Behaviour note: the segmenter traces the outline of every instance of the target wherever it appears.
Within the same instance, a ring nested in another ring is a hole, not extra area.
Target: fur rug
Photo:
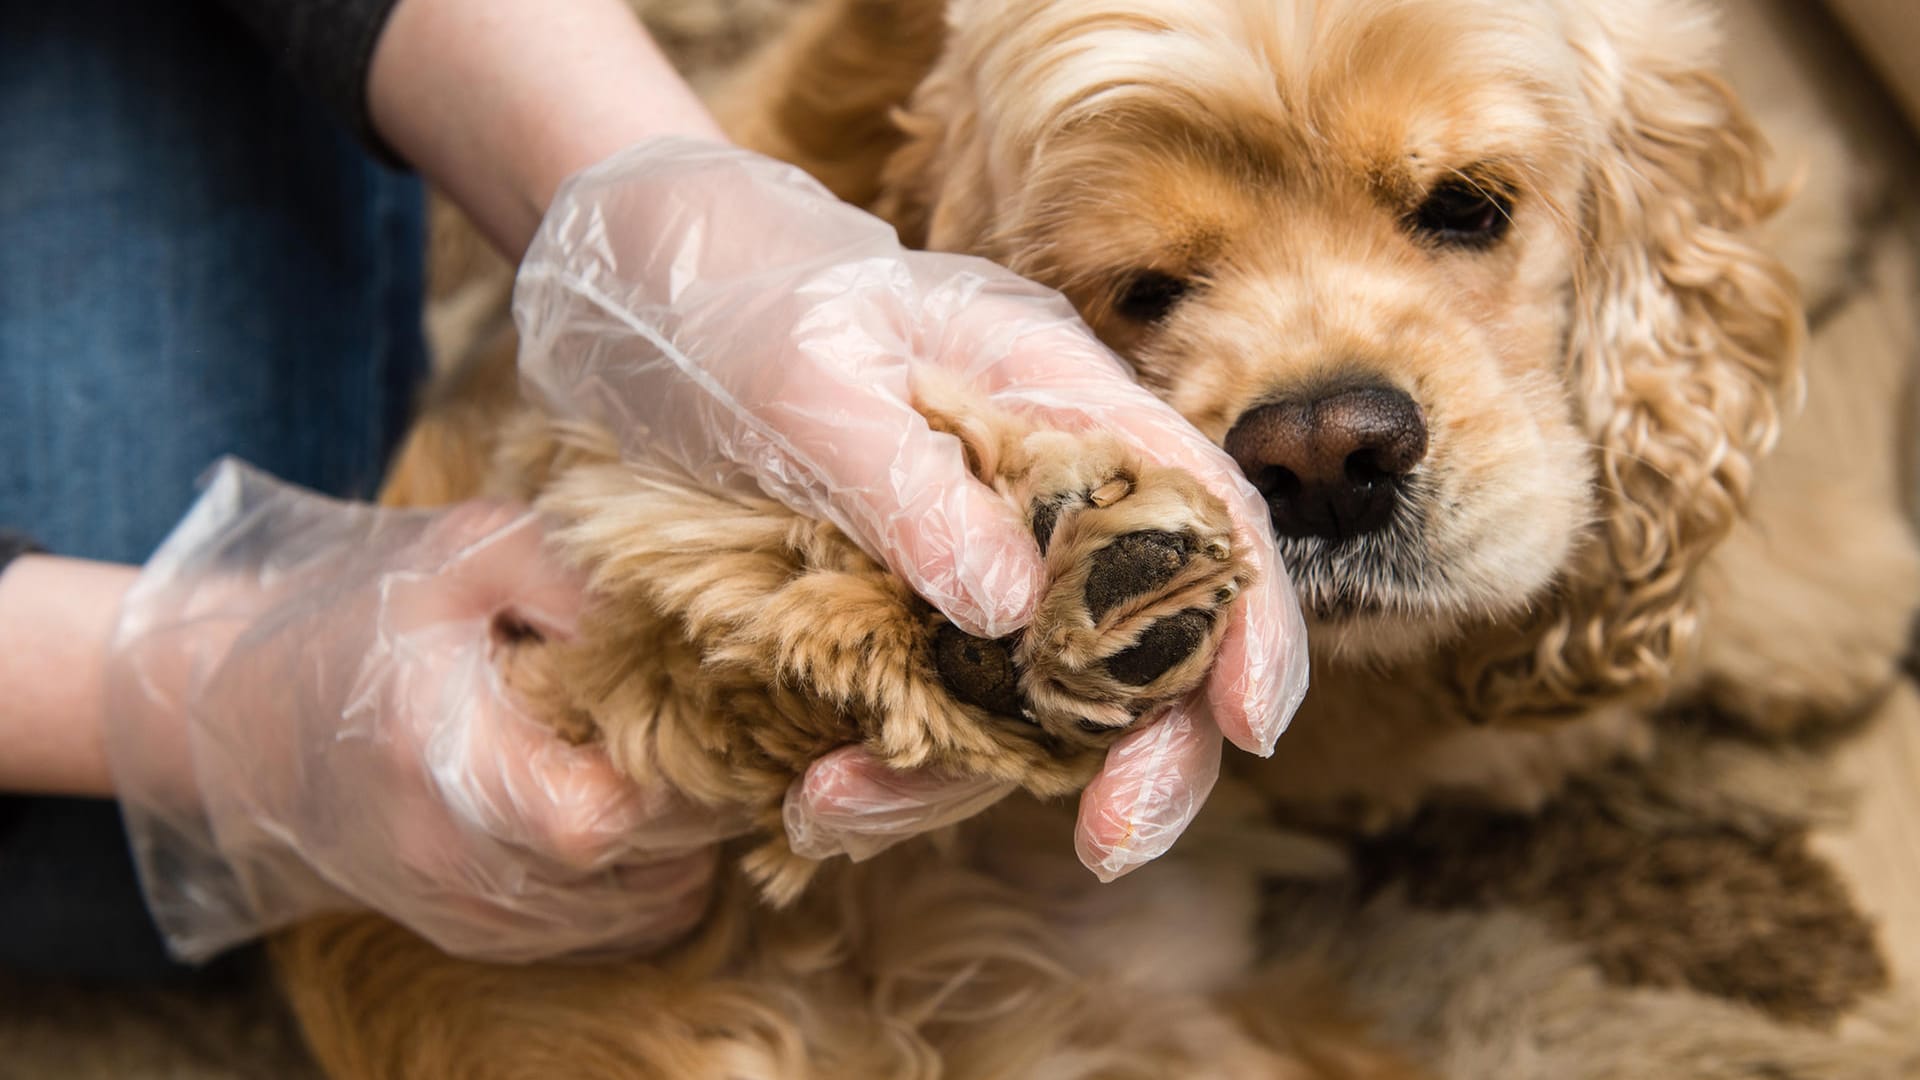
[[[1813,749],[1759,745],[1715,732],[1710,717],[1673,717],[1657,757],[1586,781],[1534,817],[1439,809],[1365,851],[1357,881],[1347,888],[1277,897],[1272,910],[1274,947],[1322,951],[1329,974],[1383,1018],[1383,1034],[1443,1077],[1554,1080],[1673,1077],[1691,1080],[1858,1080],[1920,1076],[1920,1010],[1910,986],[1896,980],[1873,925],[1833,866],[1812,852],[1809,831],[1845,812],[1845,801]]]
[[[1379,1035],[1446,1080],[1899,1080],[1920,1077],[1920,914],[1899,919],[1884,896],[1863,888],[1863,859],[1835,860],[1855,819],[1856,790],[1835,763],[1884,733],[1920,731],[1920,696],[1903,687],[1873,715],[1814,741],[1775,743],[1725,729],[1707,714],[1670,715],[1654,754],[1584,781],[1532,816],[1442,806],[1355,851],[1350,873],[1324,882],[1276,884],[1267,895],[1262,949],[1296,957],[1377,1020]],[[1849,230],[1806,258],[1832,266],[1831,283],[1814,297],[1813,363],[1824,349],[1912,349],[1920,242],[1920,194],[1886,179],[1910,174],[1905,132],[1861,84],[1831,26],[1794,0],[1740,5],[1735,22],[1736,78],[1789,145],[1831,146],[1807,181],[1813,197],[1841,200],[1872,228]],[[311,1070],[263,978],[248,972],[215,987],[159,993],[32,985],[0,978],[0,1078],[310,1076]],[[793,0],[640,0],[657,33],[697,80],[729,65],[790,8]],[[508,271],[455,225],[436,233],[434,335],[447,351],[478,339],[504,291]],[[1882,773],[1905,812],[1875,859],[1905,862],[1891,880],[1920,882],[1920,771]],[[1302,998],[1303,988],[1251,985],[1235,992],[1241,1014],[1257,1019],[1264,1000]],[[1178,854],[1141,874],[1181,874]]]

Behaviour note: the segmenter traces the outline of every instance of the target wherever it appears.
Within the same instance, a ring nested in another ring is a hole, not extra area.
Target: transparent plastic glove
[[[967,474],[959,442],[932,430],[910,405],[915,378],[931,370],[1065,428],[1101,428],[1128,437],[1145,457],[1185,468],[1228,504],[1237,521],[1236,542],[1259,576],[1234,607],[1219,659],[1204,693],[1173,710],[1178,736],[1135,734],[1116,748],[1113,764],[1092,789],[1081,850],[1103,875],[1115,875],[1165,849],[1205,797],[1193,784],[1217,771],[1220,734],[1249,752],[1270,753],[1306,689],[1305,633],[1284,569],[1277,564],[1266,506],[1226,455],[1130,377],[1059,295],[982,259],[905,250],[885,223],[836,199],[798,169],[731,148],[677,139],[647,141],[571,179],[558,194],[522,266],[513,306],[521,335],[522,386],[558,414],[587,418],[616,433],[635,469],[669,471],[713,487],[755,487],[803,514],[832,521],[969,633],[997,637],[1026,622],[1042,581],[1040,556],[1016,509]],[[908,783],[859,755],[825,760],[790,795],[789,831],[808,851],[868,853],[930,824],[978,810],[987,800],[980,784],[921,776]],[[1162,738],[1162,752],[1120,754],[1118,749]]]
[[[216,468],[207,491],[144,570],[125,603],[109,660],[107,749],[149,904],[173,951],[190,961],[319,911],[375,908],[454,953],[500,961],[663,944],[699,920],[715,867],[712,843],[740,828],[665,791],[643,791],[624,781],[597,751],[569,746],[515,708],[495,664],[495,618],[502,615],[553,636],[570,633],[582,602],[579,583],[542,557],[540,522],[517,507],[472,503],[441,512],[388,511],[319,498],[232,461]]]
[[[1207,716],[1204,695],[1123,736],[1109,751],[1102,769],[1081,795],[1075,838],[1076,855],[1100,880],[1110,882],[1167,852],[1201,810],[1219,775],[1223,739]],[[963,821],[1014,791],[1013,785],[981,778],[950,778],[930,769],[892,770],[861,748],[846,747],[815,762],[788,795],[783,817],[795,852],[816,859],[845,853],[855,861],[865,860],[914,835]]]

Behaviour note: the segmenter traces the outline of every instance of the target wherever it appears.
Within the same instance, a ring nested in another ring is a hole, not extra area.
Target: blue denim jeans
[[[0,0],[0,523],[32,533],[55,553],[141,563],[191,503],[196,476],[221,454],[234,453],[289,480],[336,495],[371,495],[426,370],[421,328],[423,213],[419,183],[375,164],[340,124],[303,95],[222,9],[208,1]],[[105,803],[13,799],[0,802],[0,967],[114,975],[162,974],[168,968],[135,886],[116,809]]]

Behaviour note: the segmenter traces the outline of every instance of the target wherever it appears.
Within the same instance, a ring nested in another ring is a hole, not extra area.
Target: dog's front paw
[[[1141,464],[1111,439],[1046,432],[1028,438],[1028,464],[1007,487],[1026,504],[1029,523],[1046,559],[1049,582],[1030,625],[1020,634],[996,640],[974,638],[943,622],[934,632],[935,662],[943,684],[955,698],[990,713],[1025,723],[1065,751],[1104,747],[1154,706],[1182,696],[1202,681],[1225,627],[1223,615],[1244,584],[1247,569],[1234,552],[1226,507],[1183,472]]]

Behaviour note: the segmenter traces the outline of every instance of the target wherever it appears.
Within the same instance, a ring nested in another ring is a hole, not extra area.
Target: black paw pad
[[[1163,531],[1143,531],[1123,535],[1091,557],[1084,599],[1090,616],[1096,622],[1115,606],[1127,600],[1154,592],[1172,580],[1190,558],[1192,545],[1190,539],[1182,534]]]
[[[1162,619],[1147,628],[1133,645],[1106,660],[1107,671],[1117,682],[1127,686],[1145,686],[1182,661],[1193,655],[1204,643],[1213,622],[1213,614],[1199,609],[1188,609]]]
[[[959,700],[998,715],[1021,716],[1025,704],[1018,690],[1018,674],[1013,662],[1009,643],[999,640],[971,637],[952,624],[942,624],[935,633],[934,652],[936,668],[949,693]]]

